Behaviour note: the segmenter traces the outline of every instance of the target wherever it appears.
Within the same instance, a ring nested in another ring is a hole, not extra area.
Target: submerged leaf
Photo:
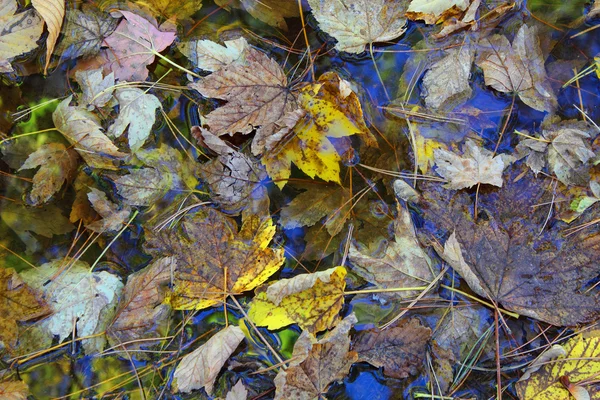
[[[154,13],[168,20],[185,19],[190,17],[202,8],[202,0],[188,0],[175,2],[170,0],[135,0],[136,4],[147,6]]]
[[[115,82],[114,73],[111,73],[103,77],[102,69],[77,71],[75,75],[76,79],[82,91],[82,95],[80,103],[87,105],[88,110],[92,111],[96,107],[102,107],[108,103],[113,98],[113,94]]]
[[[112,202],[108,199],[105,193],[92,187],[91,190],[88,194],[88,198],[94,209],[103,219],[91,223],[85,226],[91,230],[98,233],[111,232],[120,230],[124,225],[132,210],[127,206],[120,207],[119,205]]]
[[[270,25],[287,31],[287,25],[284,18],[299,17],[299,6],[296,0],[263,0],[259,1],[253,0],[215,0],[216,4],[225,8],[232,7],[246,10],[250,15]]]
[[[249,47],[245,38],[241,37],[234,40],[224,41],[225,47],[209,40],[196,40],[180,44],[179,47],[180,51],[197,67],[207,71],[214,72],[232,63],[240,58],[246,52]]]
[[[7,400],[27,400],[30,393],[28,385],[24,382],[20,381],[5,381],[0,383],[0,398]]]
[[[10,63],[12,59],[37,47],[36,41],[41,35],[43,28],[43,24],[42,20],[34,10],[28,10],[21,13],[15,14],[18,8],[18,4],[16,0],[0,0],[0,73],[5,73],[14,71]]]

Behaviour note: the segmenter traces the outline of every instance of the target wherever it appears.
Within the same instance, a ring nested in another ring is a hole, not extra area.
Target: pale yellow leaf
[[[46,60],[44,68],[44,74],[46,74],[50,59],[55,47],[57,39],[60,34],[63,21],[65,14],[65,0],[32,0],[31,3],[36,10],[42,17],[46,23],[48,31],[48,36],[46,40]]]

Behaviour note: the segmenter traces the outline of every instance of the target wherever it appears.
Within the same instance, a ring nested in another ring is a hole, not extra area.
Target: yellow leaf
[[[417,153],[417,157],[416,157],[418,166],[422,173],[424,174],[428,172],[430,167],[434,166],[434,150],[438,149],[442,149],[446,150],[447,146],[444,144],[435,140],[426,138],[419,134],[415,134],[415,141]]]
[[[344,296],[346,269],[340,266],[324,271],[300,275],[290,279],[282,279],[272,284],[267,288],[256,295],[251,304],[248,317],[259,326],[266,326],[269,330],[278,329],[296,323],[303,329],[313,332],[318,332],[332,327],[343,304]]]
[[[575,385],[584,380],[595,380],[600,372],[600,337],[586,337],[579,335],[566,342],[563,346],[566,354],[559,357],[553,362],[545,364],[538,370],[532,373],[528,379],[517,382],[516,386],[517,394],[521,400],[543,400],[570,399],[569,391],[561,381],[561,377],[567,377],[570,384]],[[591,399],[600,399],[600,391],[597,385],[580,385],[588,390]]]
[[[46,40],[46,60],[44,68],[44,74],[47,74],[47,69],[59,35],[60,35],[62,25],[65,14],[65,0],[32,0],[32,5],[45,21],[48,31],[48,36]]]

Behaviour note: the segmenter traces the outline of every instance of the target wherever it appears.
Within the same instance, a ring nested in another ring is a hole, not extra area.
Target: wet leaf
[[[434,153],[437,167],[436,172],[449,181],[444,187],[456,190],[467,188],[480,184],[487,184],[502,187],[502,174],[510,159],[498,155],[494,156],[492,152],[478,146],[472,140],[466,139],[463,157],[458,156],[452,152],[442,149],[436,149]]]
[[[555,344],[538,356],[528,367],[524,369],[522,377],[521,376],[520,381],[525,381],[531,378],[531,374],[537,371],[545,364],[561,356],[566,356],[567,354],[565,349],[561,345]]]
[[[43,19],[45,21],[48,31],[48,35],[46,39],[46,60],[44,68],[44,74],[47,74],[47,69],[59,35],[60,34],[65,14],[65,0],[31,0],[31,4]]]
[[[195,40],[190,42],[186,42],[179,45],[180,51],[197,67],[207,71],[214,72],[230,64],[239,59],[245,54],[248,48],[248,44],[245,38],[241,37],[234,40],[224,41],[224,46],[209,40]]]
[[[0,397],[5,400],[26,400],[29,394],[30,394],[28,385],[24,382],[20,381],[5,381],[0,383]]]
[[[86,104],[89,111],[93,111],[95,107],[103,107],[113,99],[113,95],[115,82],[114,73],[111,73],[103,77],[102,69],[94,69],[96,70],[77,71],[75,76],[82,92],[80,103],[82,104]]]
[[[600,304],[592,293],[584,292],[581,288],[600,273],[600,268],[596,262],[600,254],[600,243],[597,235],[585,231],[568,237],[562,237],[560,222],[543,229],[547,216],[547,210],[531,207],[549,200],[544,196],[549,185],[547,181],[534,178],[531,173],[515,181],[516,176],[522,171],[514,167],[503,190],[479,193],[478,202],[480,216],[475,222],[471,216],[474,199],[464,192],[454,192],[442,191],[428,183],[423,193],[427,203],[423,205],[424,218],[438,228],[438,235],[450,235],[454,231],[456,242],[460,245],[461,262],[446,258],[452,267],[461,272],[473,291],[484,298],[489,298],[514,312],[560,326],[573,325],[598,318],[600,310]],[[440,254],[444,254],[441,248],[436,248]]]
[[[313,334],[305,330],[295,343],[291,362],[287,370],[281,370],[275,378],[276,391],[275,400],[287,399],[310,400],[320,398],[324,398],[330,385],[334,382],[345,378],[349,371],[352,364],[357,361],[357,355],[354,351],[350,351],[350,342],[349,331],[357,318],[352,314],[338,324],[332,331],[328,332],[321,338],[317,340]]]
[[[499,35],[494,35],[480,41],[476,62],[483,70],[486,84],[503,93],[516,93],[525,104],[539,111],[553,112],[557,106],[557,100],[548,82],[542,53],[537,35],[537,28],[522,25],[511,44],[505,36]]]
[[[231,389],[227,394],[225,400],[246,400],[248,395],[248,391],[245,387],[241,379],[240,379]]]
[[[563,346],[565,354],[558,357],[552,362],[545,364],[538,370],[532,373],[530,378],[516,383],[516,388],[519,398],[523,400],[535,399],[539,400],[562,399],[570,398],[569,391],[561,382],[561,377],[567,377],[567,382],[574,384],[589,379],[595,379],[600,371],[600,363],[596,360],[600,355],[600,337],[585,337],[578,335],[568,340]],[[600,392],[595,385],[584,384],[584,388],[590,393],[588,398],[595,399],[600,398]]]
[[[18,337],[18,323],[21,323],[37,319],[46,315],[51,312],[45,301],[41,298],[41,294],[25,283],[13,269],[9,268],[0,268],[0,292],[1,296],[0,307],[0,341],[10,350],[16,345]],[[7,390],[6,385],[3,389]]]
[[[205,388],[206,392],[210,395],[213,391],[214,383],[220,371],[225,363],[233,353],[245,337],[242,329],[234,325],[230,325],[217,333],[201,346],[188,355],[184,356],[176,368],[174,374],[176,381],[177,391],[180,392],[188,393],[195,389]]]
[[[156,26],[155,21],[151,21],[130,12],[121,10],[119,12],[124,18],[111,35],[105,38],[104,42],[110,49],[106,52],[107,62],[104,67],[106,71],[113,71],[116,78],[122,81],[134,81],[139,80],[144,81],[148,76],[148,71],[146,67],[154,62],[156,52],[161,52],[175,40],[175,32],[162,32]]]
[[[109,135],[120,137],[127,129],[129,146],[132,152],[135,153],[143,146],[150,134],[150,131],[155,121],[156,109],[163,109],[160,102],[155,96],[137,88],[116,89],[115,96],[119,103],[119,114],[114,123],[109,127],[108,131]]]
[[[152,264],[137,272],[129,275],[120,301],[114,317],[106,329],[110,345],[117,345],[127,342],[160,337],[166,335],[166,327],[170,313],[170,307],[163,303],[171,278],[171,273],[175,268],[176,262],[171,256],[155,260]],[[145,340],[141,342],[127,343],[127,349],[137,349],[155,344],[156,342]]]
[[[422,325],[417,318],[408,320],[403,320],[395,326],[384,330],[373,329],[362,331],[353,338],[352,350],[358,353],[358,362],[365,361],[378,368],[383,367],[384,374],[393,378],[400,379],[406,378],[412,375],[416,375],[423,366],[428,342],[431,336],[431,330]]]
[[[301,328],[315,333],[332,327],[335,323],[344,301],[344,294],[346,270],[342,267],[336,267],[327,270],[309,274],[302,274],[290,279],[282,279],[270,285],[257,293],[252,301],[248,314],[251,320],[258,326],[265,326],[271,330],[278,329],[296,322]]]
[[[18,8],[18,3],[14,0],[0,0],[0,73],[6,73],[14,71],[10,63],[11,60],[18,56],[34,49],[38,46],[36,42],[42,33],[43,27],[42,19],[38,16],[34,10],[28,10],[21,13],[15,14]]]
[[[274,123],[280,119],[286,112],[296,108],[296,100],[287,88],[287,79],[284,72],[277,62],[258,50],[249,47],[244,58],[225,66],[196,82],[188,85],[207,97],[222,99],[228,101],[225,105],[218,108],[206,116],[206,124],[210,127],[210,131],[217,136],[238,133],[247,134],[257,127]]]
[[[337,40],[336,49],[352,53],[359,53],[365,50],[365,46],[377,42],[384,42],[393,40],[404,34],[406,21],[404,15],[407,9],[404,1],[377,0],[370,1],[366,0],[355,1],[339,0],[308,0],[309,4],[315,17],[319,23],[319,27]]]
[[[296,0],[263,0],[259,1],[251,0],[216,0],[215,3],[227,9],[230,7],[244,9],[255,18],[264,22],[269,25],[285,30],[287,30],[287,25],[284,18],[299,17],[299,6]]]
[[[52,116],[56,129],[62,133],[73,145],[73,147],[81,156],[88,165],[97,168],[116,169],[113,160],[124,156],[106,135],[103,133],[100,121],[96,115],[78,106],[69,106],[72,96],[69,96],[59,104]]]
[[[49,143],[42,146],[28,157],[28,158],[18,171],[40,167],[33,178],[33,186],[29,196],[32,205],[39,205],[48,201],[54,194],[60,190],[65,181],[73,179],[78,163],[78,157],[76,152],[59,143]]]
[[[234,220],[215,210],[210,209],[199,213],[192,217],[186,217],[179,231],[147,232],[147,250],[152,254],[175,257],[177,264],[173,277],[174,290],[168,301],[174,309],[201,309],[218,304],[229,294],[238,294],[253,289],[265,281],[280,268],[284,261],[283,249],[273,249],[268,246],[275,233],[275,228],[270,218],[262,220],[257,216],[248,217],[244,222],[239,232]]]
[[[99,233],[119,231],[125,224],[132,210],[127,206],[120,206],[117,204],[110,201],[107,197],[105,193],[92,187],[91,190],[88,194],[88,198],[94,209],[103,219],[91,223],[85,226],[90,230]]]
[[[175,2],[168,0],[135,0],[135,4],[146,6],[155,14],[168,20],[185,19],[191,16],[201,9],[202,5],[202,0],[188,0],[180,2]]]
[[[64,259],[58,259],[42,265],[36,269],[28,270],[22,274],[23,279],[32,287],[43,293],[43,297],[53,309],[55,313],[36,324],[50,337],[57,335],[60,342],[73,333],[73,328],[75,324],[79,338],[104,331],[113,314],[123,287],[119,278],[105,271],[97,272],[90,272],[88,263],[77,261],[64,268],[69,261]],[[102,351],[106,340],[103,336],[82,340],[83,346],[87,354]]]
[[[412,0],[406,13],[407,17],[412,20],[422,20],[429,24],[433,24],[437,23],[441,20],[444,20],[456,15],[460,15],[468,8],[471,1],[469,0]]]
[[[137,206],[147,206],[151,205],[162,197],[170,188],[169,184],[170,180],[165,178],[159,171],[153,168],[132,169],[129,174],[121,177],[115,180],[115,184],[119,195],[123,197],[126,204]]]

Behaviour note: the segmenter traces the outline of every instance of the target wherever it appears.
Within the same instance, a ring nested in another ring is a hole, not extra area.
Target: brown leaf
[[[343,379],[347,375],[352,364],[357,361],[357,355],[354,351],[350,351],[350,344],[349,331],[357,319],[353,313],[342,321],[331,331],[318,340],[305,330],[295,343],[292,355],[292,359],[287,370],[279,372],[275,380],[276,389],[275,400],[285,399],[310,400],[317,398],[323,398],[332,382]]]
[[[259,1],[251,0],[216,0],[215,3],[227,9],[230,7],[244,9],[251,15],[267,24],[286,31],[288,28],[284,18],[299,17],[299,6],[296,0],[263,0]]]
[[[14,71],[10,63],[12,59],[37,47],[37,41],[43,30],[43,23],[41,19],[34,10],[28,10],[24,12],[15,14],[18,9],[19,5],[16,0],[4,0],[0,2],[0,73],[6,73]]]
[[[88,194],[88,198],[94,209],[103,219],[86,225],[87,228],[99,233],[110,232],[120,230],[124,225],[131,212],[131,209],[127,206],[119,207],[119,205],[112,202],[107,198],[105,193],[93,187]]]
[[[47,74],[47,69],[59,35],[60,34],[63,21],[65,14],[65,0],[31,0],[32,5],[45,21],[48,31],[48,36],[46,40],[46,60],[44,68],[44,74]]]
[[[362,331],[353,338],[352,350],[358,352],[358,361],[365,361],[375,366],[384,368],[384,374],[393,378],[401,379],[417,374],[423,365],[426,351],[426,347],[431,336],[431,330],[423,326],[417,318],[409,320],[403,320],[395,326],[384,330],[373,329]]]
[[[7,381],[3,382],[0,382],[0,397],[4,400],[26,400],[29,394],[29,390],[28,386],[25,382],[21,381]]]

